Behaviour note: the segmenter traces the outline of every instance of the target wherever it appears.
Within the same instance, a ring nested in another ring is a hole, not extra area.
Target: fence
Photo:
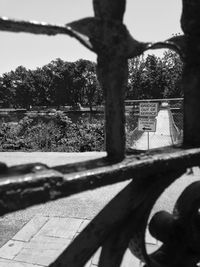
[[[162,147],[172,146],[181,144],[183,140],[183,98],[175,98],[173,99],[160,99],[134,100],[130,101],[130,100],[125,101],[126,106],[128,106],[130,111],[127,117],[127,123],[129,126],[127,142],[129,147],[136,150],[148,150],[157,148]],[[146,112],[149,111],[150,103],[153,103],[153,108],[157,106],[156,114],[151,115],[141,116],[140,111],[140,107],[143,103],[143,108],[148,109]],[[143,124],[149,121],[150,118],[150,129],[142,129]]]
[[[77,39],[88,48],[96,52],[98,56],[98,77],[105,93],[106,144],[107,158],[72,165],[58,166],[52,169],[40,164],[31,164],[23,166],[9,168],[1,162],[0,169],[1,173],[0,188],[1,192],[0,203],[0,215],[30,206],[110,184],[132,179],[125,189],[111,201],[59,256],[50,266],[54,267],[69,266],[77,267],[83,266],[99,247],[102,247],[98,266],[120,266],[125,252],[131,240],[131,248],[134,254],[150,267],[180,267],[197,266],[199,262],[199,208],[200,204],[199,189],[199,181],[191,185],[180,196],[175,206],[174,212],[170,214],[163,211],[154,216],[150,222],[150,229],[152,234],[164,243],[154,254],[147,254],[144,237],[150,212],[156,200],[163,191],[189,169],[194,166],[199,166],[200,158],[200,125],[199,121],[200,111],[199,101],[200,97],[200,59],[199,40],[200,8],[199,1],[193,0],[183,0],[183,10],[180,24],[186,36],[176,36],[164,42],[156,43],[141,43],[132,38],[122,22],[125,9],[125,0],[93,0],[95,16],[71,23],[65,27],[27,22],[16,21],[3,18],[0,19],[0,30],[17,32],[22,31],[37,34],[67,34]],[[184,62],[182,85],[184,92],[184,136],[182,148],[165,149],[150,153],[134,154],[130,156],[125,156],[125,138],[124,85],[127,80],[127,59],[139,55],[149,48],[162,48],[160,47],[170,48],[179,52]]]

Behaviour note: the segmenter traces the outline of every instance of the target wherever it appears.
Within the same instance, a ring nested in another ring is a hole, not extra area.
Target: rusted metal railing
[[[107,205],[56,260],[50,267],[67,266],[83,266],[101,245],[102,250],[98,266],[120,266],[125,250],[130,245],[132,252],[149,266],[158,267],[196,266],[199,261],[199,209],[200,199],[199,182],[193,184],[184,191],[177,203],[173,214],[162,212],[153,217],[150,223],[150,229],[153,235],[164,242],[164,246],[149,256],[146,251],[144,237],[150,212],[156,200],[165,189],[185,172],[187,168],[200,165],[200,125],[199,121],[200,111],[200,51],[199,47],[200,37],[200,2],[196,0],[183,0],[183,9],[181,24],[185,35],[173,37],[166,41],[157,43],[140,43],[131,36],[123,23],[123,17],[125,9],[125,0],[93,0],[95,16],[70,23],[65,26],[50,25],[37,23],[11,20],[6,18],[0,18],[0,30],[16,32],[28,32],[36,34],[67,34],[75,38],[88,48],[97,53],[98,78],[103,89],[105,98],[106,147],[107,157],[103,159],[55,167],[51,169],[41,164],[32,164],[9,168],[4,163],[0,165],[1,176],[0,185],[0,215],[36,204],[71,195],[77,193],[126,180],[132,180],[128,186]],[[142,54],[146,49],[169,48],[178,52],[184,61],[184,68],[182,85],[184,90],[184,139],[182,147],[154,151],[149,154],[125,155],[125,135],[124,88],[127,81],[127,59]]]

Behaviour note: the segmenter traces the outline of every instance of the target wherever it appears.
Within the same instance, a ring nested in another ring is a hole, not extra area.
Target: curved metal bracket
[[[176,267],[181,266],[186,267],[188,266],[195,267],[199,261],[200,245],[200,216],[199,212],[200,208],[200,182],[194,182],[186,188],[176,202],[173,214],[167,212],[161,211],[154,215],[151,221],[149,226],[151,234],[156,238],[163,242],[163,244],[161,248],[150,256],[151,260],[161,266],[170,267]]]

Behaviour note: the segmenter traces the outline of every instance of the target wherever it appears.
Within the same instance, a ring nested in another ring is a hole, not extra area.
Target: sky
[[[96,55],[83,46],[76,39],[63,35],[59,35],[51,37],[40,35],[36,35],[25,33],[13,33],[0,31],[0,74],[13,70],[18,66],[22,65],[29,69],[34,69],[42,66],[57,58],[61,58],[65,61],[75,61],[81,58],[96,61]],[[167,39],[176,33],[182,33],[180,26],[180,20],[182,5],[182,0],[127,0],[127,9],[124,17],[124,21],[129,31],[135,39],[142,41],[158,41]],[[92,0],[0,0],[0,16],[4,16],[17,19],[42,21],[50,23],[54,23],[62,25],[84,17],[93,16]]]

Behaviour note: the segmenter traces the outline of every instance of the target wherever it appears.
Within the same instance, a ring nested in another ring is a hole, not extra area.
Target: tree
[[[13,82],[13,74],[10,72],[3,74],[0,80],[0,94],[1,100],[3,103],[3,107],[14,107],[16,103],[15,98],[15,93],[16,91]]]
[[[32,82],[31,71],[22,66],[18,66],[14,72],[12,72],[12,77],[13,86],[15,89],[15,105],[22,108],[29,108],[34,102],[34,98],[33,98],[35,91],[35,87],[34,87]]]
[[[145,61],[145,65],[143,79],[143,91],[146,96],[146,98],[162,98],[163,96],[163,91],[166,85],[165,77],[164,73],[165,73],[162,62],[162,60],[154,55],[148,55]]]
[[[178,97],[182,97],[183,94],[180,81],[183,67],[183,64],[180,58],[175,52],[171,51],[166,51],[163,58],[156,57],[155,55],[148,55],[144,60],[144,57],[138,57],[134,59],[129,60],[129,73],[128,80],[127,93],[126,98],[130,99],[157,98]]]
[[[63,73],[68,62],[65,62],[59,58],[56,58],[58,59],[52,61],[48,64],[43,67],[43,71],[46,73],[46,77],[48,80],[49,81],[48,84],[49,85],[47,94],[51,105],[56,106],[65,105],[67,102],[67,86],[66,86]]]
[[[39,106],[48,106],[52,104],[49,87],[50,89],[51,87],[52,79],[48,72],[47,72],[45,68],[37,68],[37,69],[31,72],[32,84],[35,89],[34,96],[34,105]]]
[[[90,111],[92,111],[92,106],[102,101],[103,99],[103,93],[98,82],[96,72],[96,64],[93,62],[86,60],[79,60],[77,63],[77,67],[79,70],[83,80],[82,81],[82,102],[90,107]]]
[[[183,63],[180,58],[178,54],[170,50],[168,50],[168,51],[164,53],[164,56],[162,60],[165,67],[165,77],[167,84],[164,91],[163,96],[164,97],[168,98],[179,97],[183,97],[183,91],[181,85],[181,80],[183,68]]]
[[[128,82],[126,94],[126,98],[129,99],[139,99],[144,97],[143,92],[143,84],[144,80],[143,76],[145,75],[145,61],[144,57],[140,56],[142,57],[137,57],[129,60],[128,65]]]

